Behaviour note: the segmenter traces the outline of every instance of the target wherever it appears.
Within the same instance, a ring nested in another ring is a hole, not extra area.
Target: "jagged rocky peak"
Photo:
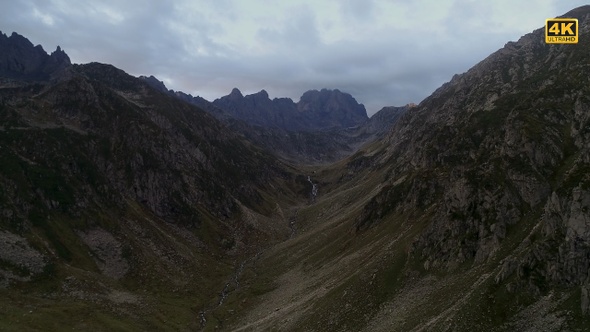
[[[298,104],[298,111],[309,114],[324,127],[342,126],[346,127],[355,126],[365,122],[368,118],[364,105],[358,103],[350,94],[342,92],[337,89],[332,90],[326,89],[319,90],[311,90],[306,92],[302,95]]]
[[[269,99],[269,96],[266,90],[263,89],[257,93],[251,95],[257,98],[264,99]]]
[[[245,96],[235,87],[230,94],[216,100],[212,103],[232,117],[243,120],[251,124],[259,125],[267,127],[277,127],[288,130],[312,130],[332,128],[355,127],[367,121],[368,117],[364,106],[356,101],[350,94],[342,92],[338,89],[332,90],[327,89],[306,91],[301,97],[298,103],[289,98],[275,98],[271,100],[266,90],[262,90],[257,93]]]
[[[258,92],[252,94],[244,95],[242,93],[238,88],[233,88],[230,94],[226,96],[225,96],[218,99],[223,99],[240,100],[245,98],[249,100],[270,100],[269,95],[267,91],[263,89]]]
[[[309,90],[302,95],[298,104],[300,111],[318,111],[327,112],[349,110],[362,117],[367,118],[366,111],[364,105],[358,103],[354,97],[337,89],[331,90],[325,88],[319,91],[317,90]]]
[[[10,37],[0,31],[0,48],[2,51],[0,54],[0,77],[9,79],[40,80],[45,80],[56,77],[65,69],[71,67],[71,60],[59,45],[51,55],[47,54],[41,45],[34,46],[27,38],[13,31]]]
[[[51,56],[60,59],[66,59],[67,57],[67,62],[70,62],[69,57],[61,48],[58,44],[55,51],[51,53]],[[37,46],[42,46],[40,45],[39,45]]]
[[[71,62],[69,56],[62,50],[60,46],[57,46],[56,50],[50,55],[45,64],[44,71],[49,74],[61,71],[71,66]]]
[[[233,88],[231,92],[228,96],[232,98],[243,98],[243,94],[241,92],[238,88]]]
[[[138,77],[149,85],[159,91],[164,92],[169,92],[169,91],[163,82],[163,81],[158,80],[157,78],[152,75],[148,76],[150,77],[142,76]]]
[[[377,133],[377,136],[381,136],[386,134],[393,125],[403,115],[411,108],[410,104],[400,107],[392,106],[388,106],[384,107],[380,110],[371,116],[369,120],[363,125],[369,131]]]

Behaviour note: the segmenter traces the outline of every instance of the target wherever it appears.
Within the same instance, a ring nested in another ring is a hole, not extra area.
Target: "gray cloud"
[[[361,21],[368,20],[374,17],[375,9],[375,4],[373,0],[339,0],[340,9],[345,17],[350,19],[357,20]]]
[[[455,0],[442,1],[428,0],[406,4],[385,0],[360,1],[356,0],[314,2],[309,0],[296,0],[280,2],[222,0],[214,1],[169,1],[109,0],[103,1],[32,0],[0,2],[0,30],[5,33],[18,32],[51,52],[59,44],[75,62],[97,61],[112,64],[134,75],[154,75],[165,81],[169,87],[213,100],[238,87],[245,93],[253,93],[265,88],[272,97],[290,97],[296,100],[308,89],[335,88],[351,93],[372,114],[384,106],[419,102],[456,73],[463,72],[509,41],[543,25],[545,18],[560,15],[577,6],[584,5],[582,1],[539,0],[535,3],[523,0],[500,0],[496,3]],[[524,14],[506,9],[503,3],[529,10]],[[459,25],[469,28],[457,29]]]

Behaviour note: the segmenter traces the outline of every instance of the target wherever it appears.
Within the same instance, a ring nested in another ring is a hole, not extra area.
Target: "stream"
[[[201,327],[204,328],[207,321],[206,316],[208,312],[217,309],[222,306],[225,301],[231,292],[239,289],[240,285],[240,277],[243,272],[245,265],[250,261],[256,260],[259,256],[263,253],[264,249],[262,249],[253,256],[246,259],[237,264],[235,270],[230,277],[228,281],[224,286],[219,295],[219,299],[216,305],[212,307],[203,310],[199,312]],[[233,290],[230,288],[232,284],[235,286]]]
[[[312,203],[314,203],[316,199],[318,192],[318,188],[317,184],[313,183],[310,176],[308,176],[307,179],[308,181],[312,186],[310,197]]]
[[[260,249],[254,256],[244,259],[240,263],[235,265],[236,266],[235,270],[230,277],[219,294],[219,298],[216,305],[202,310],[199,313],[201,325],[201,328],[205,328],[207,321],[206,317],[209,312],[217,309],[222,306],[232,291],[238,290],[240,286],[240,277],[243,272],[245,266],[248,262],[256,260],[263,253],[265,249]],[[291,215],[289,219],[290,238],[294,237],[297,233],[296,224],[299,209],[297,208]],[[307,180],[311,185],[310,202],[314,204],[318,194],[318,185],[312,181],[311,176],[307,176]],[[231,288],[232,284],[236,287]]]

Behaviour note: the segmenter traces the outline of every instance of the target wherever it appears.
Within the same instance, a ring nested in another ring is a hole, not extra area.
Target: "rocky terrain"
[[[318,164],[328,164],[344,158],[352,154],[365,144],[385,136],[395,123],[412,106],[408,105],[401,107],[385,107],[360,125],[353,127],[306,131],[308,130],[292,131],[274,127],[267,127],[251,125],[231,117],[225,117],[222,121],[249,141],[284,159],[295,163]],[[223,114],[221,110],[216,114]]]
[[[13,45],[17,50],[4,57],[0,67],[21,69],[3,74],[0,92],[0,240],[1,246],[0,269],[3,303],[10,305],[1,309],[3,317],[18,317],[22,311],[35,313],[31,329],[63,325],[56,311],[79,313],[80,321],[71,324],[86,330],[100,323],[102,315],[118,314],[122,310],[133,317],[182,306],[174,315],[185,315],[196,307],[204,311],[217,302],[217,293],[239,262],[257,253],[261,248],[289,236],[289,228],[282,218],[281,201],[272,196],[280,192],[283,200],[304,199],[305,178],[287,165],[233,133],[209,114],[190,104],[154,89],[144,82],[112,66],[98,63],[72,65],[68,62],[53,71],[38,64],[50,62],[48,54],[43,61],[31,61],[17,52],[38,52],[41,48],[23,42]],[[157,318],[142,320],[143,329],[175,328]],[[0,330],[22,330],[14,319],[7,318],[0,323]],[[27,290],[23,306],[15,306],[11,298],[18,289]],[[182,323],[197,328],[202,324],[196,313]],[[94,311],[94,324],[84,325],[82,312]],[[127,299],[135,304],[127,309]]]
[[[295,329],[299,330],[380,331],[514,331],[587,331],[590,242],[588,197],[590,180],[588,151],[589,131],[588,68],[590,44],[586,39],[574,47],[544,44],[544,29],[538,29],[515,42],[511,42],[463,74],[457,75],[397,121],[385,139],[362,149],[346,160],[317,170],[322,196],[315,205],[299,209],[297,220],[299,236],[275,247],[261,258],[260,266],[269,266],[263,272],[272,275],[273,287],[246,316],[246,323],[235,323],[236,330]],[[581,33],[590,31],[590,6],[585,6],[563,15],[580,19]]]
[[[140,76],[140,78],[154,88],[197,106],[211,114],[252,143],[284,159],[296,162],[304,162],[308,164],[325,164],[339,160],[357,151],[362,145],[385,135],[393,125],[413,104],[400,107],[385,107],[371,117],[367,117],[364,107],[356,102],[350,95],[336,90],[306,91],[297,104],[288,98],[277,98],[270,100],[266,91],[245,96],[236,88],[228,95],[211,102],[201,97],[194,97],[181,91],[169,90],[163,83],[153,76]]]
[[[365,122],[368,118],[364,106],[357,103],[353,97],[336,89],[332,90],[325,89],[319,90],[312,90],[305,92],[297,103],[288,98],[278,98],[270,99],[267,92],[263,90],[257,93],[245,96],[235,87],[230,94],[213,101],[213,105],[227,112],[234,118],[245,121],[250,124],[265,127],[274,127],[292,131],[310,131],[320,129],[345,128],[357,126]]]
[[[237,89],[224,98],[224,106],[168,90],[154,77],[135,78],[112,66],[100,64],[68,65],[44,77],[22,77],[29,67],[3,75],[0,91],[0,297],[0,330],[61,330],[65,327],[84,330],[329,331],[589,331],[590,310],[590,59],[590,41],[582,37],[578,45],[546,45],[542,28],[504,46],[463,74],[456,75],[420,104],[385,108],[368,120],[355,120],[360,108],[335,108],[353,97],[329,90],[310,92],[291,111],[324,114],[317,131],[293,131],[274,124],[289,120],[274,113],[273,104],[293,102],[269,99],[265,92],[243,97]],[[590,6],[583,6],[563,15],[580,19],[580,35],[590,34]],[[268,123],[248,123],[247,115],[229,105],[248,104],[259,117],[269,116]],[[312,152],[323,165],[292,157]],[[325,147],[343,152],[326,164]],[[301,116],[293,125],[306,122]]]
[[[33,80],[45,80],[54,77],[62,72],[71,65],[70,60],[66,53],[58,46],[56,50],[49,55],[46,53],[40,45],[35,46],[26,38],[14,32],[10,36],[0,33],[0,65],[0,78],[4,79]]]

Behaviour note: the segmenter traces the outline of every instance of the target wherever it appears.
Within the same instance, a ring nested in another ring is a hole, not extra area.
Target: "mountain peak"
[[[70,60],[66,53],[58,46],[56,50],[50,55],[46,53],[41,45],[34,46],[27,38],[15,32],[9,37],[0,32],[0,48],[3,52],[0,62],[0,76],[11,79],[38,80],[47,80],[55,77],[65,69],[71,66]]]
[[[322,114],[331,114],[330,117],[335,118],[345,127],[358,125],[368,119],[364,105],[358,103],[350,94],[342,92],[337,89],[331,90],[326,88],[319,90],[309,90],[302,95],[298,104],[298,110],[301,112],[308,112]]]
[[[289,130],[305,130],[354,127],[368,120],[364,106],[360,104],[349,94],[336,89],[332,90],[324,88],[320,90],[309,90],[302,95],[299,102],[295,103],[289,98],[275,98],[271,100],[267,91],[263,89],[256,93],[243,97],[238,89],[234,88],[230,94],[216,100],[212,103],[219,108],[224,110],[234,117],[252,124],[270,127],[277,127]]]
[[[63,63],[61,62],[68,64],[66,65],[70,65],[71,63],[69,56],[64,52],[58,44],[55,51],[51,53],[50,57],[51,57],[55,58],[58,62]]]
[[[239,89],[234,87],[229,95],[229,97],[236,98],[243,98],[243,95]]]
[[[257,93],[253,94],[253,96],[260,97],[264,99],[269,99],[269,96],[266,90],[263,89]]]
[[[562,16],[562,17],[575,18],[582,19],[584,15],[590,14],[590,5],[585,5],[578,7],[571,10]]]
[[[22,35],[18,34],[18,33],[13,31],[10,37],[11,38],[16,39],[25,40],[30,43],[30,42],[27,38]],[[32,46],[32,43],[31,44]]]
[[[167,92],[169,91],[167,87],[165,85],[163,81],[158,80],[155,76],[151,75],[149,77],[143,76],[138,77],[143,80],[149,85],[159,91],[163,92]]]

